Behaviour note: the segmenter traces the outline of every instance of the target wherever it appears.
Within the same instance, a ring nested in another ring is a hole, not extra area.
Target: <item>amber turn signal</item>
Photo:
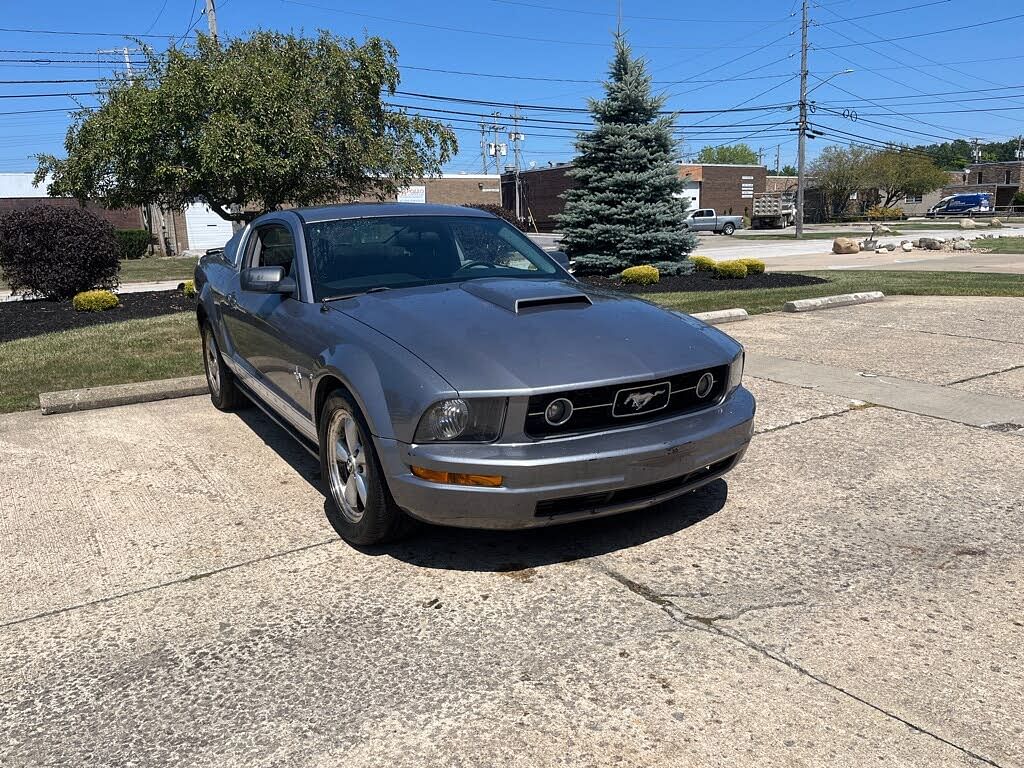
[[[449,472],[429,469],[415,466],[411,466],[412,473],[418,478],[437,483],[484,487],[500,487],[503,480],[502,476],[483,475]]]

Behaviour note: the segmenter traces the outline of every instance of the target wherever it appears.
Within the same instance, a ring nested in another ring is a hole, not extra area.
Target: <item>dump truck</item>
[[[763,192],[754,194],[752,207],[751,224],[751,229],[783,228],[794,224],[796,215],[794,194],[786,192]]]

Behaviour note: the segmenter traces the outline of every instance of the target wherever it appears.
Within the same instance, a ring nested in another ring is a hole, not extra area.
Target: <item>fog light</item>
[[[456,473],[430,469],[411,465],[411,470],[414,476],[435,483],[482,487],[501,487],[503,480],[502,476],[483,475],[464,473]]]
[[[544,415],[545,421],[552,426],[560,426],[564,424],[571,418],[573,411],[573,405],[567,398],[559,398],[551,401],[545,410]]]

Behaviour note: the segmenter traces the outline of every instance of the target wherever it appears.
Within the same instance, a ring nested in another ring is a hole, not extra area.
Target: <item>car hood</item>
[[[689,317],[680,316],[633,297],[562,280],[479,279],[460,283],[383,291],[335,302],[330,306],[384,334],[424,361],[462,394],[499,391],[505,393],[604,384],[653,378],[685,370],[728,363],[739,350],[739,345],[721,333]]]

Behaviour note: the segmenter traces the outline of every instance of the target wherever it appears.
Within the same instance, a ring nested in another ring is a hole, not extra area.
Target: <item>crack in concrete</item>
[[[871,403],[866,403],[862,404],[852,405],[843,410],[810,417],[806,419],[795,421],[758,431],[756,429],[753,435],[757,436],[769,434],[783,430],[792,427],[848,414],[855,411],[864,410],[868,408],[881,407]]]
[[[203,572],[196,573],[179,579],[163,582],[73,605],[47,611],[1,623],[0,630],[42,619],[108,603],[123,598],[142,594],[172,586],[198,581],[233,570],[325,546],[340,541],[337,536],[326,540],[270,554]]]
[[[812,672],[791,659],[735,632],[719,626],[716,622],[724,619],[716,617],[702,617],[687,613],[671,601],[648,586],[635,581],[604,564],[597,564],[596,569],[640,597],[658,606],[674,621],[694,631],[706,632],[735,642],[806,677],[915,731],[954,749],[968,757],[996,768],[1004,768],[999,763],[912,722]],[[759,606],[753,606],[748,610],[756,610]]]
[[[1024,365],[1017,365],[1004,369],[985,373],[951,382],[943,386],[951,386],[969,382],[1022,369],[1024,369]]]

